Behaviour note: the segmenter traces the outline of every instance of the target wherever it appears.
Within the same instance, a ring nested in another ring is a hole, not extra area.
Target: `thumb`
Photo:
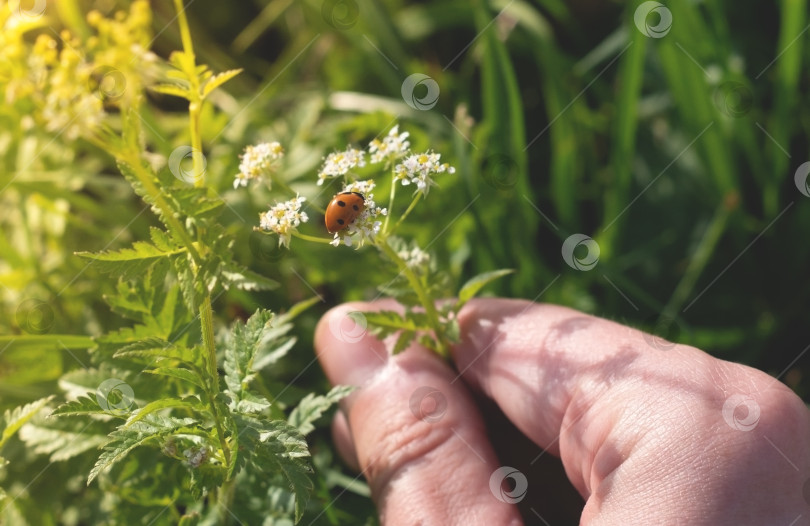
[[[501,485],[510,474],[500,466],[486,435],[481,416],[470,395],[460,382],[451,383],[455,377],[451,369],[431,352],[417,345],[396,356],[390,356],[385,344],[365,332],[365,327],[346,314],[369,308],[367,304],[349,304],[332,309],[323,318],[316,329],[315,346],[322,365],[332,384],[351,384],[359,387],[343,404],[360,468],[367,479],[384,524],[522,524],[520,516],[514,504],[525,491],[524,481],[516,480],[513,490]]]

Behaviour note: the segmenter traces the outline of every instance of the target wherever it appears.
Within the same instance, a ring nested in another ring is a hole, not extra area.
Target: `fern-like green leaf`
[[[157,411],[169,408],[181,408],[193,410],[198,410],[203,407],[199,400],[192,398],[183,399],[169,398],[164,399],[156,400],[147,404],[143,407],[136,410],[130,415],[124,427],[128,427],[142,420],[151,414]]]
[[[251,291],[260,290],[272,290],[278,288],[279,284],[277,281],[268,278],[232,262],[225,262],[220,268],[220,272],[225,288],[233,287],[238,289]]]
[[[242,69],[233,69],[211,76],[202,89],[201,97],[204,98],[208,95],[215,89],[242,72]]]
[[[270,311],[258,310],[244,324],[237,322],[232,329],[231,338],[226,346],[224,366],[225,374],[225,381],[229,391],[239,399],[242,399],[242,394],[254,375],[253,365],[254,359],[261,344],[273,315]]]
[[[59,406],[52,412],[50,416],[66,416],[89,415],[101,415],[110,416],[110,413],[101,407],[96,399],[89,396],[80,396],[75,400],[67,402]]]
[[[181,419],[151,414],[143,420],[139,421],[128,427],[120,427],[109,434],[110,440],[104,445],[104,449],[96,463],[90,472],[87,481],[88,485],[103,471],[109,468],[122,459],[135,448],[183,430],[194,424],[194,420],[189,418]]]
[[[354,386],[336,386],[330,392],[325,395],[316,395],[311,393],[304,397],[297,406],[291,413],[288,419],[288,423],[298,429],[303,435],[307,435],[315,429],[313,423],[335,404],[354,390]]]
[[[25,405],[19,406],[12,410],[6,410],[0,422],[0,429],[2,429],[2,434],[0,434],[0,448],[27,422],[37,414],[54,397],[43,398]]]
[[[198,372],[188,369],[180,367],[160,367],[144,371],[147,373],[176,378],[190,383],[204,389],[205,382]]]
[[[453,310],[457,312],[485,286],[491,282],[499,278],[514,272],[512,269],[502,269],[483,273],[473,277],[464,284],[460,290],[458,295],[458,299]]]
[[[92,261],[101,271],[117,275],[126,280],[140,276],[146,272],[148,268],[158,260],[165,257],[185,252],[185,249],[177,249],[167,252],[161,250],[151,243],[136,241],[131,248],[127,248],[116,251],[100,252],[102,253],[79,252],[75,254]]]

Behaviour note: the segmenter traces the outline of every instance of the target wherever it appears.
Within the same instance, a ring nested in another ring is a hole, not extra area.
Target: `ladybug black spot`
[[[352,206],[353,210],[358,211],[359,211],[359,206],[355,204],[355,205]]]
[[[338,219],[337,222],[340,225],[344,225],[345,223],[346,222],[342,219]]]
[[[345,201],[339,200],[337,202],[338,206],[343,207],[347,206],[346,205]]]

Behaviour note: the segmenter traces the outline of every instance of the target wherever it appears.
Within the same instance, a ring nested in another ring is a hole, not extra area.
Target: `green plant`
[[[235,70],[216,75],[196,61],[184,9],[180,1],[175,1],[184,49],[173,54],[165,67],[150,55],[148,63],[165,72],[165,80],[147,87],[154,91],[188,100],[190,147],[175,149],[167,171],[158,171],[149,163],[142,125],[144,69],[119,74],[128,87],[116,101],[94,96],[87,83],[75,85],[68,80],[104,66],[103,59],[112,53],[115,65],[140,60],[114,31],[125,29],[136,35],[148,25],[149,5],[136,0],[127,19],[106,20],[93,12],[87,18],[100,32],[87,48],[95,62],[86,62],[77,38],[57,56],[48,37],[38,39],[32,54],[44,61],[43,72],[77,118],[92,119],[78,125],[75,134],[114,156],[122,175],[158,217],[163,228],[150,227],[149,241],[141,240],[122,250],[77,254],[119,280],[114,292],[105,298],[111,309],[135,324],[96,336],[90,356],[94,367],[68,373],[61,378],[81,393],[81,386],[98,386],[53,410],[48,418],[28,427],[22,439],[36,451],[50,453],[52,460],[65,460],[98,446],[104,448],[87,478],[126,500],[146,499],[148,516],[189,524],[212,518],[227,522],[235,497],[257,496],[247,509],[256,515],[302,518],[313,489],[310,453],[304,436],[314,430],[313,422],[351,390],[340,386],[323,396],[307,395],[288,413],[262,381],[260,371],[279,362],[297,341],[289,333],[292,320],[314,301],[299,303],[280,316],[261,309],[217,336],[211,300],[228,289],[259,290],[276,288],[277,283],[245,268],[233,260],[233,237],[218,221],[225,203],[206,183],[200,121],[207,95],[240,72]],[[50,401],[49,397],[4,414],[1,446]],[[173,462],[146,461],[138,448],[161,453]],[[129,523],[137,512],[131,509],[111,512],[117,522]],[[114,103],[121,117],[118,130],[102,104]],[[95,49],[92,44],[107,35],[115,48]],[[45,338],[55,343],[70,338],[51,334]],[[100,78],[98,88],[113,94]],[[73,417],[66,423],[54,421],[55,417]],[[191,157],[190,170],[181,163]],[[153,477],[148,472],[150,466],[159,472]],[[85,106],[93,107],[95,114],[87,114]],[[141,46],[135,53],[148,54]]]
[[[259,230],[279,236],[279,244],[289,248],[291,238],[296,237],[306,241],[361,247],[367,243],[376,248],[397,274],[379,287],[380,293],[397,299],[404,308],[402,312],[390,310],[352,314],[354,321],[364,329],[370,323],[373,334],[383,338],[396,333],[397,340],[393,348],[394,355],[404,350],[415,340],[448,360],[451,345],[460,341],[457,316],[462,307],[488,283],[511,272],[507,270],[490,271],[471,278],[456,294],[450,287],[450,275],[429,253],[419,247],[416,240],[406,241],[395,234],[412,212],[428,195],[438,176],[455,174],[455,168],[440,161],[441,155],[432,151],[415,154],[410,152],[409,132],[399,133],[399,125],[393,125],[382,139],[375,138],[369,143],[370,169],[376,172],[382,167],[384,182],[389,188],[387,206],[377,206],[373,192],[379,179],[360,179],[360,173],[367,175],[366,151],[351,148],[328,154],[318,174],[318,185],[337,179],[342,181],[342,188],[330,203],[326,211],[327,228],[334,231],[332,240],[301,233],[297,229],[310,218],[301,208],[306,199],[299,196],[274,206],[268,211],[261,214]],[[236,185],[261,176],[264,170],[272,179],[272,171],[265,168],[272,166],[278,146],[258,145],[248,148],[243,158],[242,169],[236,180]],[[357,199],[358,215],[345,223],[330,225],[330,213],[339,214],[343,199]],[[415,189],[407,206],[402,206],[396,198],[399,185]],[[247,160],[260,150],[266,153]],[[439,301],[450,297],[456,297],[456,301]],[[391,221],[398,211],[398,219]]]

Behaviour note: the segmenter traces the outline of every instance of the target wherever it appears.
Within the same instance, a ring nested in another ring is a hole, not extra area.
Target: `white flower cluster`
[[[308,221],[308,217],[306,213],[301,211],[302,204],[306,199],[305,197],[295,196],[297,197],[288,201],[276,204],[267,211],[260,214],[260,229],[278,234],[279,236],[279,246],[283,245],[288,248],[292,235],[297,232],[297,228],[300,224]]]
[[[365,199],[363,210],[354,222],[350,223],[346,229],[335,233],[333,240],[329,243],[337,247],[343,241],[344,245],[351,246],[357,241],[357,248],[361,247],[367,241],[373,242],[375,237],[379,232],[382,224],[378,217],[388,215],[387,208],[381,208],[376,205],[372,191],[376,185],[373,180],[353,181],[344,187],[343,192],[357,192],[363,194]]]
[[[239,173],[235,176],[234,183],[234,188],[241,186],[246,186],[250,180],[259,178],[270,173],[275,168],[274,164],[283,157],[284,152],[280,143],[275,141],[270,143],[262,143],[255,145],[247,146],[240,158]]]
[[[346,175],[352,168],[359,167],[364,167],[366,163],[364,151],[349,147],[345,151],[335,152],[328,155],[318,175],[318,185],[322,185],[325,180],[330,177],[336,177]]]
[[[430,258],[429,254],[417,247],[413,247],[412,249],[398,252],[398,256],[404,261],[409,268],[416,269],[420,268],[426,264],[427,264]]]
[[[368,148],[371,155],[371,162],[372,164],[384,161],[391,162],[401,157],[407,153],[410,143],[407,139],[410,136],[408,132],[399,133],[399,125],[395,125],[382,140],[375,139],[371,141]]]
[[[429,187],[436,184],[431,176],[442,173],[455,173],[455,168],[446,163],[440,163],[440,154],[432,152],[427,152],[419,154],[413,154],[409,156],[403,161],[395,166],[394,171],[394,181],[401,181],[403,186],[411,184],[415,184],[417,188],[417,192],[427,195]]]

